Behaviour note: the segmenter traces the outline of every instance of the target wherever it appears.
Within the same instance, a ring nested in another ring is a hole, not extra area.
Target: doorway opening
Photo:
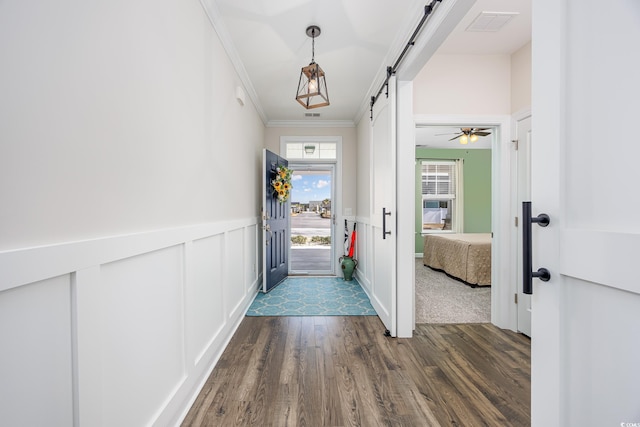
[[[289,167],[294,171],[292,175],[292,183],[290,224],[291,236],[290,240],[289,275],[335,275],[334,263],[335,221],[335,214],[332,208],[335,191],[335,164],[309,164],[292,162]]]
[[[289,224],[292,236],[288,240],[288,253],[291,261],[289,265],[289,275],[300,275],[315,276],[336,275],[339,254],[336,236],[336,225],[344,219],[341,215],[342,149],[342,136],[280,136],[280,152],[289,162],[289,166],[292,171],[292,191],[289,205],[291,212]]]
[[[491,257],[493,156],[492,147],[498,139],[499,128],[494,126],[478,127],[483,133],[471,143],[459,139],[460,125],[418,125],[416,132],[416,228],[415,323],[491,323],[492,277],[491,271],[495,268]],[[470,128],[466,122],[462,129]]]

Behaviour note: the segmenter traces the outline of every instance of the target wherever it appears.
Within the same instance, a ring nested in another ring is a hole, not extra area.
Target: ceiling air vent
[[[316,118],[320,117],[320,113],[314,113],[306,112],[308,113],[304,113],[304,117],[307,118]]]
[[[496,32],[503,28],[505,25],[519,14],[515,12],[484,12],[484,11],[479,14],[467,28],[466,31],[471,32]]]

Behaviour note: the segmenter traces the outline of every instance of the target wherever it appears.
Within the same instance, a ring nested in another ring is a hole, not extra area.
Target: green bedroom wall
[[[491,149],[472,149],[468,150],[456,149],[442,149],[416,148],[415,183],[416,210],[415,221],[416,236],[415,247],[416,253],[423,253],[423,239],[421,233],[421,175],[421,161],[428,159],[445,159],[450,160],[464,158],[463,182],[464,202],[464,233],[484,233],[491,232]]]

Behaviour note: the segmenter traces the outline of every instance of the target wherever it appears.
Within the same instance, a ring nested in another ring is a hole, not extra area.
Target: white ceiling
[[[216,29],[235,63],[251,97],[256,101],[256,107],[265,122],[308,120],[303,113],[313,112],[322,114],[317,120],[342,121],[353,121],[381,82],[374,81],[379,72],[394,63],[420,18],[427,3],[423,0],[330,0],[319,1],[303,0],[204,0],[205,5],[216,10]],[[446,53],[512,53],[530,40],[530,0],[478,0],[440,49]],[[315,41],[315,59],[325,72],[331,106],[306,111],[294,99],[301,67],[308,65],[311,60],[311,39],[304,32],[309,25],[319,25],[323,33]],[[519,12],[518,17],[509,22],[500,33],[464,33],[466,27],[482,10]]]
[[[512,54],[531,40],[531,0],[478,0],[441,46],[437,53],[454,54]],[[514,12],[518,14],[498,32],[469,32],[465,31],[471,22],[483,11],[488,12]]]

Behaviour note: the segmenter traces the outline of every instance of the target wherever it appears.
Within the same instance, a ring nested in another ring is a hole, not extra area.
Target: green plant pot
[[[349,281],[353,280],[353,272],[357,265],[357,261],[350,257],[346,256],[340,258],[341,267],[344,275],[344,280]]]

